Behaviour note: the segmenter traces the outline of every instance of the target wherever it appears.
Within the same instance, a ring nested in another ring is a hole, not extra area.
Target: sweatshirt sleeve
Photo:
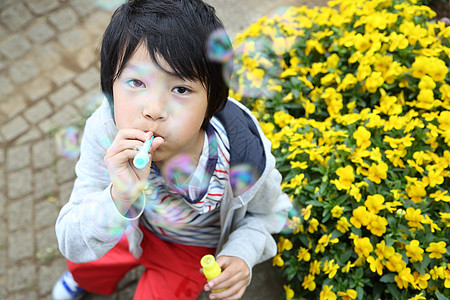
[[[81,144],[81,154],[75,168],[76,178],[71,196],[68,203],[64,205],[60,212],[56,222],[55,228],[59,246],[61,253],[69,260],[75,262],[85,262],[98,259],[116,245],[123,233],[129,222],[117,209],[111,197],[110,190],[111,184],[107,168],[104,162],[104,157],[107,147],[111,143],[100,120],[100,111],[98,110],[87,120]]]

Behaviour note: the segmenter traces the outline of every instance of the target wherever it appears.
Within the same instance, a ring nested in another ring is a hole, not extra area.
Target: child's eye
[[[175,93],[184,95],[190,93],[191,91],[191,90],[185,87],[175,87],[173,90]]]
[[[128,85],[129,85],[134,88],[145,88],[145,84],[141,81],[139,80],[133,79],[128,81],[127,80]]]

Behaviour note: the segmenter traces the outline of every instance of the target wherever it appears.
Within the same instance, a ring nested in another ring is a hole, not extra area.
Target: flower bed
[[[450,28],[439,22],[429,22],[435,13],[415,1],[383,1],[337,0],[329,2],[329,7],[312,9],[292,8],[274,17],[260,19],[235,39],[236,61],[232,95],[252,108],[268,138],[272,141],[278,168],[284,176],[282,186],[295,205],[284,233],[278,237],[278,255],[272,260],[286,280],[286,299],[450,299],[450,213],[448,188],[450,183]]]

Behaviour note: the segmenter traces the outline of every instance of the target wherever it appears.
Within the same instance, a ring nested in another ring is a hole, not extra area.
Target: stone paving
[[[58,149],[59,142],[70,142],[70,126],[82,122],[94,102],[100,98],[98,48],[101,36],[110,18],[112,11],[101,8],[96,0],[0,0],[0,231],[0,299],[13,300],[51,299],[51,287],[65,269],[65,261],[59,252],[54,231],[54,225],[59,210],[68,200],[73,184],[76,159],[68,157],[74,152],[62,153]],[[217,10],[232,38],[239,32],[262,16],[273,12],[277,7],[296,4],[323,5],[325,1],[271,0],[209,0]],[[255,279],[244,299],[279,299],[281,287],[269,262],[255,268]],[[143,269],[139,268],[128,274],[120,285],[117,293],[110,297],[90,295],[83,299],[132,299],[136,281]],[[198,299],[207,299],[205,294]],[[101,3],[115,2],[102,0]]]

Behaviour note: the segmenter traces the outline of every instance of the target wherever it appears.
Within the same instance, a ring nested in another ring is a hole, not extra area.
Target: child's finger
[[[155,137],[152,143],[150,148],[150,152],[156,151],[157,148],[164,143],[164,139],[160,137]]]
[[[152,133],[146,133],[142,131],[134,129],[129,129],[125,130],[121,130],[116,136],[111,146],[107,149],[106,153],[105,158],[110,158],[127,149],[134,150],[138,147],[142,146],[147,139],[151,137]]]

